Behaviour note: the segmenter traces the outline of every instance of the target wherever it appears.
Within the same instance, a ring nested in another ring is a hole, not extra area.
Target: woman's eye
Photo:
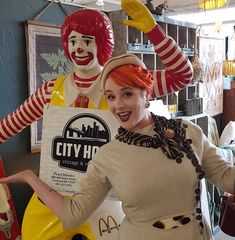
[[[124,95],[124,97],[129,97],[133,95],[132,92],[125,92]]]
[[[111,95],[107,95],[109,96],[106,96],[106,98],[109,102],[110,101],[114,100],[115,97]]]

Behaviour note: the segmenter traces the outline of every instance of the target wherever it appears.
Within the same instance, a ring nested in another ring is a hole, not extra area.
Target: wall
[[[24,31],[24,22],[27,20],[32,20],[43,8],[48,2],[45,0],[12,0],[10,1],[1,1],[0,20],[0,71],[1,75],[0,84],[0,119],[17,108],[28,96],[28,81],[27,70],[26,47]],[[28,168],[34,170],[37,174],[39,170],[39,166],[40,154],[30,154],[30,128],[27,128],[19,134],[13,137],[4,143],[0,145],[0,154],[2,157],[7,175],[11,174],[20,170]],[[20,224],[21,224],[25,208],[32,194],[32,190],[24,184],[12,184],[10,187],[17,213]],[[63,22],[65,15],[57,3],[53,3],[41,17],[39,20],[56,24],[60,24]],[[77,8],[65,5],[65,7],[69,13],[77,9]]]

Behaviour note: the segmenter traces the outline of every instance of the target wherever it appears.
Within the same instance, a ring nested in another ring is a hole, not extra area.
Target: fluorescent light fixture
[[[97,0],[96,3],[96,5],[101,6],[103,6],[104,5],[104,1],[102,0]]]
[[[226,8],[218,9],[214,10],[202,11],[195,13],[182,14],[169,16],[168,17],[173,19],[175,20],[188,22],[193,23],[199,25],[203,24],[214,23],[218,21],[219,20],[225,22],[235,22],[235,16],[234,18],[235,11],[235,7],[230,7],[232,8]]]

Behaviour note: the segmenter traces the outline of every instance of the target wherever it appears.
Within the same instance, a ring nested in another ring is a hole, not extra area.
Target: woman
[[[73,228],[83,223],[105,198],[112,186],[122,202],[123,211],[126,215],[119,230],[118,240],[134,239],[139,240],[149,240],[156,239],[167,240],[171,239],[178,240],[206,240],[213,239],[202,214],[200,200],[200,181],[204,176],[211,182],[227,192],[234,193],[235,168],[227,166],[226,162],[221,158],[216,149],[203,134],[201,129],[189,121],[177,119],[167,119],[153,114],[148,110],[150,93],[153,83],[152,76],[141,61],[135,55],[125,54],[110,60],[105,64],[99,79],[101,88],[104,92],[109,108],[121,125],[115,138],[99,149],[93,160],[89,162],[88,170],[79,184],[80,191],[70,199],[66,199],[43,182],[30,170],[23,171],[11,176],[0,179],[0,183],[26,182],[36,191],[41,199],[62,221],[64,228]]]

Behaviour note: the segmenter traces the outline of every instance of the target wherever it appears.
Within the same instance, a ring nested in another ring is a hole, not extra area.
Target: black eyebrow
[[[82,36],[82,38],[94,39],[94,37],[86,36]]]
[[[124,87],[120,89],[123,91],[126,90],[132,90],[134,88],[132,87],[126,86],[128,87]]]
[[[110,90],[105,90],[104,93],[104,95],[110,92],[113,92]]]
[[[81,37],[85,39],[89,39],[93,40],[95,38],[93,37],[87,36],[83,36]],[[69,40],[74,39],[77,37],[75,36],[71,36],[70,35]]]
[[[77,37],[75,36],[71,36],[70,35],[69,40]]]
[[[133,88],[131,87],[124,87],[120,89],[122,90],[120,91],[133,90]],[[105,94],[109,92],[112,92],[112,90],[108,90],[110,89],[106,90],[105,89],[104,94]]]

